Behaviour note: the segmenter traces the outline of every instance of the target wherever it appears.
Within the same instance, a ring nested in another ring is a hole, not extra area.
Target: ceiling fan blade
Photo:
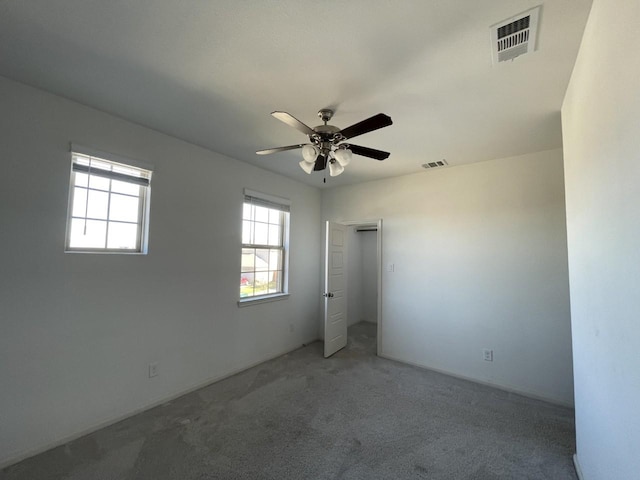
[[[352,138],[393,124],[391,117],[384,114],[380,113],[376,115],[341,130],[342,136],[346,139]]]
[[[275,111],[270,114],[276,118],[294,128],[307,135],[311,135],[315,133],[312,129],[288,113],[279,111]]]
[[[274,148],[267,149],[256,151],[256,154],[261,155],[266,155],[279,152],[301,148],[307,144],[296,144],[298,145],[293,145]]]
[[[378,160],[383,160],[387,159],[391,153],[383,151],[366,147],[355,145],[348,145],[348,147],[352,152],[354,154],[371,158]]]
[[[314,171],[320,171],[325,169],[327,165],[327,158],[321,154],[317,157],[314,167]]]

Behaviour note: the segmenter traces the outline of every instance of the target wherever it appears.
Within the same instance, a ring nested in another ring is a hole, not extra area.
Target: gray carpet
[[[0,479],[58,480],[111,479],[143,480],[268,479],[490,479],[576,479],[570,456],[575,450],[573,410],[567,409],[381,358],[375,357],[375,325],[362,323],[350,328],[348,347],[329,359],[322,359],[322,343],[316,343],[259,366],[3,470]]]

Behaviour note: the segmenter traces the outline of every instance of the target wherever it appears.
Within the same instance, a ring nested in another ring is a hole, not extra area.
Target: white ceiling
[[[540,0],[323,0],[215,0],[0,0],[0,75],[30,84],[233,157],[320,187],[324,176],[320,171],[307,176],[298,166],[299,150],[258,157],[254,150],[306,142],[306,136],[268,115],[275,110],[287,111],[312,127],[320,122],[315,113],[324,106],[337,109],[332,124],[342,128],[380,112],[390,115],[395,125],[358,137],[356,144],[391,151],[391,157],[383,162],[356,156],[342,176],[327,179],[327,187],[422,171],[420,164],[445,158],[451,166],[561,147],[560,109],[592,0],[547,0],[542,7],[538,51],[495,67],[491,65],[489,26],[538,4]]]

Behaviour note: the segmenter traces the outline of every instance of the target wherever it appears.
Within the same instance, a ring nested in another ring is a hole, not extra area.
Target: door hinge
[[[333,298],[334,296],[334,294],[330,292],[328,293],[324,293],[323,296],[327,298]]]

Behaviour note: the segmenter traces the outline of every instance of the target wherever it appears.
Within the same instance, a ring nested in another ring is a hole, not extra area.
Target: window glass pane
[[[110,180],[107,178],[99,176],[93,175],[89,175],[89,184],[90,188],[94,188],[104,190],[108,190],[109,188],[109,184]]]
[[[140,185],[135,184],[116,180],[112,180],[111,189],[112,192],[122,193],[132,195],[136,195],[136,196],[140,194]]]
[[[73,159],[74,163],[77,163],[81,165],[85,165],[88,166],[90,162],[90,157],[84,155],[78,154],[74,154]]]
[[[254,295],[262,295],[268,293],[269,283],[269,272],[256,272],[255,276],[254,289]]]
[[[87,212],[87,216],[91,218],[103,219],[107,219],[108,205],[108,199],[109,193],[104,192],[89,190],[89,196]]]
[[[77,186],[82,186],[87,187],[88,185],[88,175],[83,173],[79,173],[77,172],[75,173],[74,184]]]
[[[252,243],[259,245],[268,245],[268,235],[269,231],[268,228],[268,224],[264,223],[260,223],[256,222],[254,225],[255,233],[254,241]]]
[[[98,168],[104,170],[111,171],[112,162],[101,160],[95,157],[91,157],[90,167],[94,168]]]
[[[70,249],[102,250],[100,249],[141,251],[142,247],[145,218],[145,213],[142,208],[149,187],[135,184],[125,180],[113,180],[98,175],[98,171],[112,172],[150,179],[151,175],[150,171],[81,154],[73,153],[73,163],[89,168],[89,173],[73,172],[71,176],[73,190],[71,197],[69,228],[67,244]]]
[[[85,219],[72,219],[69,244],[71,248],[105,248],[106,230],[106,222],[104,221],[86,220],[86,232],[85,229]]]
[[[256,221],[268,223],[269,219],[269,209],[264,207],[256,206],[255,207],[255,219]]]
[[[251,222],[246,220],[244,222],[243,220],[242,241],[243,244],[247,244],[251,243]]]
[[[280,224],[281,222],[281,212],[278,210],[273,209],[269,209],[269,223],[276,224]]]
[[[282,291],[281,284],[281,271],[270,271],[270,282],[269,284],[268,293],[278,293]]]
[[[267,271],[269,268],[269,250],[265,249],[255,249],[255,271]]]
[[[242,252],[241,267],[241,272],[253,272],[255,265],[255,250],[250,248],[243,248]]]
[[[129,167],[122,165],[118,165],[114,164],[113,166],[112,164],[112,171],[118,173],[125,174],[130,176],[142,178],[143,176],[140,170],[136,168]]]
[[[253,273],[242,273],[240,279],[240,298],[251,296],[253,296],[254,292],[254,286],[253,288],[254,283],[253,279],[254,275]]]
[[[133,224],[119,223],[109,222],[109,226],[107,244],[107,248],[112,249],[137,249],[137,242],[138,224]]]
[[[282,255],[282,251],[280,250],[275,250],[273,249],[269,251],[269,270],[281,270],[282,268],[282,261],[281,263]]]
[[[283,248],[284,224],[289,215],[277,209],[254,205],[246,201],[243,205],[243,225],[242,240],[244,245],[251,245],[253,248],[243,248],[242,253],[240,284],[240,297],[256,296],[283,292],[284,273],[283,268],[285,252]],[[254,248],[261,245],[272,247],[271,248]]]
[[[269,234],[268,245],[274,246],[278,246],[281,245],[280,228],[278,225],[269,225]]]
[[[249,220],[250,218],[251,220],[251,215],[252,205],[249,203],[244,203],[243,206],[243,219]]]
[[[138,197],[134,197],[116,194],[112,194],[111,197],[109,211],[109,219],[122,221],[137,222],[139,214],[139,201]]]
[[[86,203],[87,189],[75,187],[73,195],[72,216],[79,217],[84,217],[86,210]]]

